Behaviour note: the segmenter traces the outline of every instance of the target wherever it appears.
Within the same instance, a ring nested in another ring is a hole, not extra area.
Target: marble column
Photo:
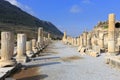
[[[91,33],[88,33],[87,36],[87,48],[91,49],[92,48],[91,41]]]
[[[77,46],[80,46],[80,37],[77,37]]]
[[[26,53],[28,57],[32,57],[34,53],[32,50],[32,41],[27,41],[26,44]]]
[[[32,49],[34,53],[37,53],[38,51],[37,47],[37,43],[36,39],[32,39]]]
[[[109,14],[108,21],[108,53],[112,54],[110,55],[115,55],[115,15],[113,14]]]
[[[73,45],[76,46],[77,41],[75,37],[73,40]]]
[[[94,51],[94,49],[98,44],[97,43],[97,39],[95,35],[94,33],[91,39],[92,48]]]
[[[49,32],[48,35],[48,45],[51,41],[51,36]]]
[[[44,28],[40,27],[38,29],[38,46],[39,50],[41,48],[43,48],[43,29]]]
[[[80,46],[83,47],[83,33],[80,37]]]
[[[79,35],[79,47],[81,44],[81,37]]]
[[[87,45],[87,32],[84,32],[83,35],[83,46],[86,47]]]
[[[99,34],[99,44],[98,42],[100,49],[104,49],[104,34],[105,33],[101,32]]]
[[[22,63],[29,61],[28,60],[28,59],[26,55],[26,34],[25,34],[19,33],[21,34],[17,34],[17,54],[16,58],[17,62]]]
[[[67,36],[66,31],[65,33],[64,31],[64,36],[63,36],[66,40]]]
[[[48,39],[52,38],[51,37],[49,32],[48,35]]]
[[[43,37],[43,49],[46,45],[47,47],[47,38],[45,37]]]
[[[1,56],[0,63],[0,67],[13,66],[16,64],[15,60],[12,59],[14,50],[14,37],[13,33],[9,32],[2,32],[1,35]]]
[[[62,40],[65,45],[66,43],[67,35],[65,31],[64,34],[64,35]]]

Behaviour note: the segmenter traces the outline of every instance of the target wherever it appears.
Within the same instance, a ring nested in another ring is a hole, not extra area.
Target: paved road
[[[38,74],[34,76],[34,79],[33,78],[33,77],[21,79],[22,80],[28,79],[30,80],[120,80],[120,71],[113,69],[109,66],[104,63],[104,54],[101,56],[97,58],[88,56],[82,56],[77,52],[77,48],[75,47],[70,46],[62,44],[60,41],[56,41],[58,42],[53,42],[50,46],[49,44],[48,48],[44,51],[45,52],[40,54],[43,55],[37,58],[34,58],[32,62],[25,64],[29,67],[37,67],[37,73],[39,73],[39,76]]]

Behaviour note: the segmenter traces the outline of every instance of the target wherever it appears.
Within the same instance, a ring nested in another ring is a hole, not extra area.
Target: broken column
[[[80,37],[80,46],[83,47],[83,33]]]
[[[37,53],[38,51],[37,46],[36,39],[32,39],[32,49],[34,53]]]
[[[77,37],[77,46],[80,46],[80,37]]]
[[[98,45],[97,42],[97,38],[95,34],[94,33],[91,39],[92,48],[94,51],[94,48]]]
[[[12,66],[16,64],[15,60],[12,59],[14,50],[14,37],[13,33],[9,32],[2,32],[1,35],[1,56],[0,63],[0,67],[11,66]]]
[[[71,45],[73,45],[74,40],[72,36],[71,39]]]
[[[63,36],[66,40],[67,37],[66,32],[64,32],[64,36]]]
[[[40,27],[38,29],[38,48],[41,49],[43,48],[43,29],[44,28]]]
[[[63,40],[62,40],[65,45],[66,43],[67,36],[65,31],[64,33]]]
[[[17,54],[16,58],[17,62],[21,63],[26,62],[27,62],[28,59],[26,55],[26,34],[24,34],[20,33],[22,34],[17,34]]]
[[[92,45],[91,47],[91,33],[88,33],[87,36],[87,48],[90,49],[91,49]]]
[[[104,47],[104,34],[105,33],[101,32],[99,34],[99,44],[98,42],[100,49],[102,49],[103,51]]]
[[[83,47],[83,34],[81,34],[80,37],[80,46],[79,46],[77,51],[80,52]]]
[[[108,53],[111,55],[115,55],[115,15],[113,14],[109,14],[108,23]]]
[[[83,42],[83,46],[86,47],[87,45],[87,32],[84,32],[83,35],[83,39],[84,37]]]
[[[28,57],[32,57],[34,53],[32,50],[32,41],[27,41],[26,44],[26,53]]]
[[[51,39],[50,33],[48,33],[48,39]]]
[[[73,43],[74,46],[77,46],[77,38],[74,38]]]
[[[48,34],[48,42],[47,40],[48,44],[51,42],[51,36],[49,32]]]
[[[45,37],[43,37],[43,49],[46,45],[47,47],[47,38]]]

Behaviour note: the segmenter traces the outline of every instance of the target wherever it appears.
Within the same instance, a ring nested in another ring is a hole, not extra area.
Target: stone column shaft
[[[36,47],[36,39],[32,39],[32,48]]]
[[[37,53],[38,51],[37,47],[37,43],[36,39],[32,39],[32,49],[34,53]]]
[[[115,53],[115,15],[113,14],[109,14],[108,23],[108,53]]]
[[[48,33],[48,39],[52,38],[50,37],[50,33]]]
[[[87,47],[90,48],[91,48],[91,36],[90,32],[87,36]]]
[[[43,44],[43,28],[41,27],[39,28],[38,29],[38,47],[41,48],[42,48]]]
[[[78,36],[77,41],[77,46],[80,46],[80,38]]]
[[[15,61],[13,60],[12,60],[14,49],[14,37],[13,33],[9,32],[2,32],[1,35],[1,56],[0,63],[0,67],[11,66],[15,65]]]
[[[83,35],[84,40],[83,38],[84,42],[83,40],[83,46],[86,47],[87,45],[87,32],[84,32]]]
[[[83,46],[83,36],[81,34],[80,39],[80,45]]]
[[[62,40],[64,44],[66,44],[67,36],[66,32],[64,32],[63,39]]]
[[[27,61],[26,50],[26,34],[17,34],[17,53],[16,60],[21,63],[22,62],[26,62]]]
[[[104,47],[104,34],[103,33],[99,33],[99,46],[102,50]]]
[[[27,41],[26,44],[26,52],[27,56],[32,57],[33,53],[32,48],[32,41]]]

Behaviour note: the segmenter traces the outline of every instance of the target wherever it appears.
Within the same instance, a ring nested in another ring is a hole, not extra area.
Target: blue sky
[[[67,34],[73,36],[77,36],[81,34],[85,29],[86,28],[88,30],[92,30],[94,26],[99,22],[97,21],[106,21],[109,13],[115,13],[116,15],[117,20],[119,20],[120,18],[120,0],[7,0],[10,2],[15,5],[16,5],[29,13],[39,18],[40,19],[52,22],[54,24],[62,31],[67,31]]]

